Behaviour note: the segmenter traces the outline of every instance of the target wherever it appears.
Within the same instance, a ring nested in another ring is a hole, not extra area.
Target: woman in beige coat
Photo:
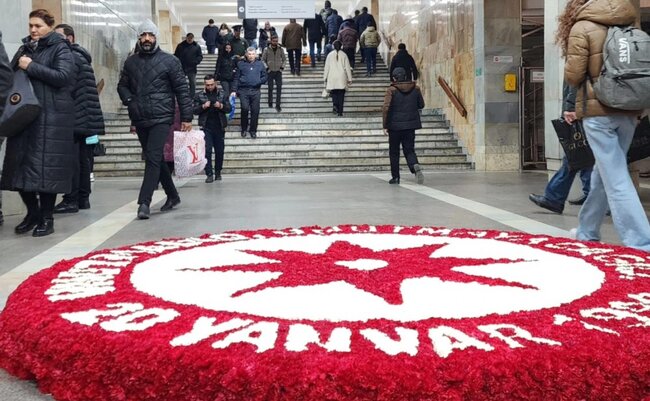
[[[334,50],[328,54],[325,64],[324,77],[326,89],[331,95],[333,103],[333,112],[339,116],[343,115],[344,96],[347,88],[352,82],[352,72],[347,55],[341,51],[342,43],[338,40],[333,43]]]
[[[577,240],[597,241],[601,239],[600,229],[609,204],[614,225],[623,243],[627,246],[650,252],[650,225],[628,172],[626,155],[632,141],[639,111],[620,110],[604,106],[594,94],[592,83],[598,80],[603,64],[603,48],[609,27],[635,24],[638,12],[629,0],[570,0],[560,18],[556,40],[566,58],[564,73],[566,83],[577,88],[576,113],[578,118],[582,118],[586,135],[596,161],[592,174],[589,194],[579,213],[579,225],[575,232]]]

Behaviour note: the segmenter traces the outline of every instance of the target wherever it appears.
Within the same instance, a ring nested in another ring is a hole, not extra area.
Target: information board
[[[294,18],[298,19],[309,18],[313,18],[315,13],[315,2],[312,0],[238,0],[238,19],[248,18],[269,19],[281,19]]]

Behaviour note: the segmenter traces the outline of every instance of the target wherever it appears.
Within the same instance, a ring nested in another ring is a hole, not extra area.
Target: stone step
[[[337,124],[356,123],[360,124],[369,123],[381,123],[382,119],[381,114],[354,116],[344,116],[340,117],[332,115],[330,108],[329,116],[323,117],[318,117],[292,116],[291,113],[286,113],[283,108],[283,113],[271,113],[271,116],[260,117],[260,122],[271,123],[286,123],[289,118],[294,124]],[[446,123],[443,116],[437,115],[421,115],[421,121],[423,125],[431,123]],[[110,122],[121,122],[124,124],[112,124],[113,126],[120,125],[131,124],[127,114],[122,114],[117,118],[111,119]],[[266,109],[271,110],[267,106]]]

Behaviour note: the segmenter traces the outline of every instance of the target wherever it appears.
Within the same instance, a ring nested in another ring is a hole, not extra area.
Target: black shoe
[[[222,179],[222,177],[220,173],[217,173],[215,176],[215,180],[217,181],[221,181]]]
[[[52,218],[44,218],[34,229],[32,235],[34,237],[41,237],[49,235],[54,233],[54,227]]]
[[[343,113],[339,112],[341,113],[336,114],[339,116],[343,116]]]
[[[179,196],[174,197],[176,198],[170,198],[168,197],[165,203],[161,208],[160,211],[163,212],[168,211],[179,205],[181,202],[181,200]]]
[[[549,202],[543,195],[529,194],[529,200],[541,207],[558,214],[563,214],[563,206],[558,206]]]
[[[76,213],[79,211],[79,207],[78,203],[74,203],[63,200],[59,204],[54,207],[53,213],[57,214],[61,214]]]
[[[272,103],[268,103],[268,107],[271,108],[273,107],[273,104]]]
[[[19,225],[16,226],[14,230],[16,234],[23,234],[28,232],[32,230],[40,221],[40,217],[28,214]]]
[[[574,205],[583,205],[587,197],[587,195],[583,195],[583,196],[577,199],[571,200],[568,201],[569,204]]]
[[[1,210],[0,213],[0,226],[2,226],[4,222],[4,218]]]
[[[257,138],[257,136],[255,132],[250,132],[250,137],[253,139]]]
[[[301,74],[300,70],[297,70],[296,73],[297,76],[300,76]]]
[[[333,107],[333,114],[337,115],[338,113],[337,109],[335,108],[337,107]]]
[[[241,131],[241,137],[244,138],[247,136],[247,132],[245,131]]]
[[[79,204],[79,209],[82,210],[90,209],[91,208],[90,204],[89,199],[86,198],[79,201],[78,206]]]
[[[415,177],[416,175],[416,182],[421,185],[422,184],[424,183],[424,178],[421,166],[418,164],[414,164],[413,166]]]
[[[205,178],[205,183],[210,183],[214,182],[214,178],[213,175],[208,175],[206,179]]]
[[[389,184],[399,184],[400,182],[400,177],[394,177],[389,180]]]
[[[275,108],[277,112],[281,112],[282,110],[283,109],[279,106],[275,106],[277,107]]]
[[[140,204],[138,209],[137,214],[138,219],[143,220],[149,219],[150,215],[150,209],[148,205],[144,204]]]

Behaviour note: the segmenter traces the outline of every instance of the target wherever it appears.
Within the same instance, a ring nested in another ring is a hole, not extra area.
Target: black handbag
[[[587,141],[583,128],[581,120],[577,120],[572,124],[567,123],[563,118],[552,120],[553,126],[557,134],[560,143],[567,157],[570,170],[579,170],[592,167],[595,161],[592,151]]]
[[[628,164],[630,163],[650,157],[650,121],[648,116],[645,116],[639,123],[636,128],[634,136],[627,155]]]
[[[106,148],[104,144],[102,143],[98,143],[94,145],[93,152],[93,156],[98,157],[107,155],[106,154]]]
[[[41,112],[41,105],[36,97],[30,80],[27,74],[23,69],[15,70],[13,86],[7,98],[5,108],[3,113],[0,117],[0,136],[5,137],[12,137],[24,131],[32,122],[36,120]]]

